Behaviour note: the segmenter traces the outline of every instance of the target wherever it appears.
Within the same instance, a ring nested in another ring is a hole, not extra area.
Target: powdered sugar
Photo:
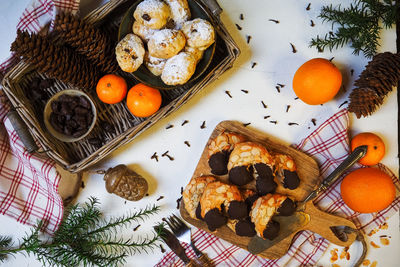
[[[167,84],[173,85],[186,83],[194,73],[196,65],[194,57],[189,53],[185,52],[181,52],[170,59],[168,59],[164,67],[161,77],[163,81]]]
[[[142,11],[142,12],[149,13],[153,12],[156,10],[160,10],[164,8],[165,3],[161,1],[157,0],[145,0],[138,4],[138,5],[136,9],[138,9]]]
[[[176,29],[180,29],[182,27],[183,23],[190,19],[191,14],[186,0],[165,0],[165,1],[168,5],[170,8],[171,13],[171,17],[175,23],[175,27]]]

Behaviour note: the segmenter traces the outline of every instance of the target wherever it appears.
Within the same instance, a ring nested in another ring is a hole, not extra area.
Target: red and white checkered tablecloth
[[[54,232],[58,227],[61,221],[63,213],[63,204],[57,188],[60,180],[60,176],[56,171],[54,162],[49,159],[38,154],[29,154],[24,147],[10,122],[6,116],[11,106],[0,88],[0,214],[9,216],[24,224],[33,225],[37,224],[42,219],[45,223],[45,230],[50,233]],[[23,13],[15,30],[19,29],[37,33],[46,23],[53,21],[57,12],[61,10],[73,12],[77,12],[79,8],[79,0],[32,0]],[[0,77],[20,59],[10,55],[10,58],[0,65]]]
[[[231,244],[200,229],[196,229],[193,233],[193,238],[197,247],[202,251],[207,254],[212,261],[218,266],[313,266],[315,265],[329,245],[328,241],[320,236],[309,231],[302,231],[295,237],[293,242],[287,253],[279,259],[274,260],[270,260],[257,256],[251,254],[245,250]],[[319,164],[321,177],[325,177],[335,169],[349,154],[349,141],[347,131],[349,127],[349,121],[347,109],[343,109],[334,115],[317,128],[314,132],[300,142],[296,148],[313,157]],[[367,233],[383,223],[388,218],[399,211],[400,205],[400,183],[398,178],[387,168],[380,163],[377,167],[388,173],[392,178],[397,190],[395,201],[386,209],[378,213],[362,214],[353,211],[345,205],[340,195],[340,185],[342,178],[338,180],[314,200],[314,204],[322,210],[352,220],[358,228]],[[173,252],[169,251],[156,266],[183,266],[183,263]],[[195,257],[193,250],[185,244],[189,257]],[[353,169],[361,166],[353,166]]]

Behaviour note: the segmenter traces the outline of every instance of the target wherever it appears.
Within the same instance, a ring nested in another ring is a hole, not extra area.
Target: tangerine
[[[147,117],[155,113],[160,107],[162,102],[162,98],[159,90],[153,88],[143,84],[139,83],[131,88],[128,92],[127,97],[127,106],[130,111],[134,116],[141,117]]]
[[[357,212],[364,213],[378,212],[388,207],[395,198],[396,190],[392,180],[390,176],[384,172],[376,168],[368,167],[360,168],[348,174],[343,180],[341,184],[341,193],[343,200],[349,208]]]
[[[311,105],[315,105],[322,104],[332,99],[338,92],[342,83],[342,75],[338,68],[332,63],[329,60],[321,58],[315,58],[306,62],[301,66],[298,69],[295,73],[293,79],[293,89],[296,95],[304,102]]]
[[[382,139],[377,135],[373,133],[369,132],[363,132],[365,133],[360,133],[353,137],[351,141],[351,149],[353,152],[355,148],[362,145],[366,145],[368,146],[366,155],[359,160],[359,163],[363,165],[370,166],[379,163],[384,156],[385,152],[385,145]]]
[[[121,102],[125,98],[127,91],[127,85],[125,80],[121,77],[117,75],[113,74],[107,74],[102,77],[98,82],[96,88],[96,92],[100,100],[105,103],[110,104],[115,104]]]

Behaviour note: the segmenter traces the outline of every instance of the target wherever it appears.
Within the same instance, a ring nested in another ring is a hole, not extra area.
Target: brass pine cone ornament
[[[112,41],[111,38],[99,29],[70,13],[58,13],[54,23],[54,29],[63,41],[75,49],[77,53],[85,56],[102,71],[105,73],[112,73],[118,71],[118,64],[115,58],[115,45]]]
[[[126,165],[120,164],[113,168],[108,169],[104,175],[104,179],[106,183],[106,189],[109,193],[113,193],[125,199],[132,201],[136,201],[142,199],[148,191],[148,184],[146,180],[141,176],[127,167]]]
[[[40,72],[63,81],[63,82],[70,83],[78,87],[82,87],[88,89],[95,88],[97,82],[100,77],[100,73],[98,69],[92,65],[83,57],[75,53],[72,49],[62,46],[55,45],[48,37],[36,34],[18,30],[16,39],[11,45],[11,50],[28,63],[32,65]]]
[[[355,83],[356,88],[352,91],[349,97],[350,101],[349,107],[349,111],[355,113],[358,119],[362,116],[365,117],[372,114],[383,102],[385,96],[395,87],[396,87],[400,79],[400,55],[388,52],[384,52],[376,55],[367,65],[365,69]]]

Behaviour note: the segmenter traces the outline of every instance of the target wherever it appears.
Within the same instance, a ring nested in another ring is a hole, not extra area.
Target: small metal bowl
[[[95,125],[97,118],[97,113],[96,108],[92,99],[85,93],[81,91],[74,89],[67,89],[57,93],[51,97],[48,101],[45,106],[44,113],[44,123],[47,129],[50,133],[52,135],[59,140],[65,142],[75,142],[80,140],[87,136],[91,132]],[[51,105],[53,101],[57,100],[61,95],[82,96],[86,97],[90,103],[93,114],[93,119],[91,124],[86,132],[82,135],[78,137],[74,137],[60,133],[54,129],[50,122],[50,115],[52,111]]]

